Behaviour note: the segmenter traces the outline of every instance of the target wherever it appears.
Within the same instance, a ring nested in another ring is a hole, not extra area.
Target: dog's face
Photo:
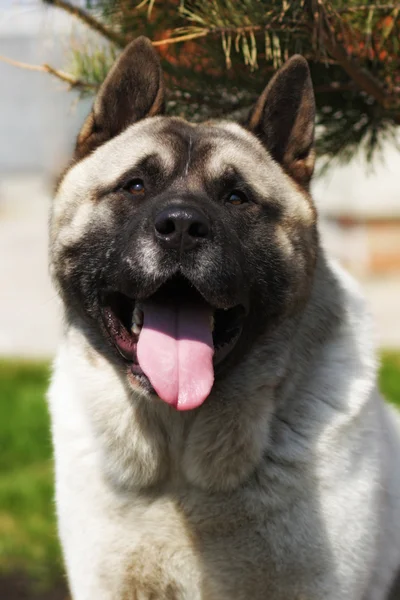
[[[247,128],[227,122],[193,125],[179,119],[162,116],[163,88],[159,62],[148,41],[140,37],[125,50],[105,81],[79,137],[74,163],[61,180],[54,203],[51,222],[51,266],[71,320],[84,320],[91,339],[107,356],[126,370],[128,383],[144,393],[157,393],[160,398],[180,409],[196,408],[209,396],[215,378],[226,376],[252,348],[259,335],[275,327],[305,303],[310,290],[316,257],[317,240],[315,211],[306,189],[313,170],[314,101],[307,63],[298,56],[289,61],[267,87],[253,111]]]

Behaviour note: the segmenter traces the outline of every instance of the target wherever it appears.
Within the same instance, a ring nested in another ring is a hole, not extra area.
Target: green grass
[[[384,352],[382,355],[380,371],[380,388],[382,393],[387,400],[395,404],[400,408],[400,352]]]
[[[51,449],[48,414],[44,399],[49,377],[49,365],[4,361],[0,361],[0,572],[23,572],[33,579],[45,585],[51,585],[62,573],[61,561],[55,525],[53,495]]]
[[[0,361],[0,573],[22,572],[47,587],[61,577],[62,565],[56,532],[53,499],[51,448],[49,429],[49,420],[44,399],[49,377],[48,364]],[[400,353],[388,352],[383,354],[380,375],[381,389],[386,398],[400,407]]]

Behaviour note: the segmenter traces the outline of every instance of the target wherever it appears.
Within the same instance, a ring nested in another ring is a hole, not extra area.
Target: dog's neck
[[[306,387],[316,379],[318,371],[326,371],[326,385],[340,387],[339,381],[329,380],[329,361],[354,361],[362,363],[344,307],[344,290],[321,251],[317,263],[312,291],[302,313],[287,319],[274,331],[261,336],[245,360],[224,379],[216,382],[211,396],[199,410],[182,414],[156,399],[152,401],[128,389],[125,373],[120,372],[91,346],[81,326],[71,325],[66,337],[76,362],[85,362],[82,402],[90,405],[86,413],[92,422],[94,435],[99,437],[104,471],[115,487],[122,488],[156,488],[160,486],[180,485],[182,481],[212,491],[232,490],[249,478],[266,455],[282,443],[280,412],[285,406],[285,418],[296,422],[284,424],[299,431],[302,436],[318,434],[301,431],[303,420],[298,414],[299,406],[304,411],[313,411],[313,404],[325,398],[313,398],[313,390]],[[339,401],[346,402],[346,393],[340,397],[335,392],[330,398],[338,398],[337,410],[341,409]],[[337,373],[337,367],[330,370]]]

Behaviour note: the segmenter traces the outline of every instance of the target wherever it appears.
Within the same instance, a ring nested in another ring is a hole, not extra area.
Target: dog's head
[[[211,122],[195,126],[181,119],[161,116],[165,98],[159,61],[149,41],[141,37],[127,47],[104,82],[77,140],[75,159],[59,185],[53,207],[51,223],[51,268],[65,303],[68,319],[86,323],[91,341],[112,360],[126,369],[128,384],[149,394],[156,392],[160,398],[182,410],[198,407],[209,395],[215,378],[226,377],[251,350],[258,336],[272,329],[303,306],[310,292],[317,253],[316,214],[307,189],[313,171],[314,99],[307,62],[300,56],[293,57],[272,79],[252,111],[246,128],[230,122]]]

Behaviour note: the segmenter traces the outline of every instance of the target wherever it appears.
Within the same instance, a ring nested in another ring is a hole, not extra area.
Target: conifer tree
[[[292,54],[301,53],[308,59],[315,88],[318,112],[319,152],[328,160],[348,161],[360,147],[370,160],[386,138],[396,139],[396,126],[400,124],[400,4],[377,0],[145,0],[87,0],[84,9],[66,0],[43,0],[48,4],[68,12],[83,22],[88,29],[98,33],[104,44],[82,44],[72,48],[68,73],[71,85],[80,89],[82,94],[93,94],[104,78],[117,53],[134,38],[144,34],[152,40],[162,59],[168,87],[167,113],[199,120],[212,117],[244,119],[250,107],[276,69]]]

